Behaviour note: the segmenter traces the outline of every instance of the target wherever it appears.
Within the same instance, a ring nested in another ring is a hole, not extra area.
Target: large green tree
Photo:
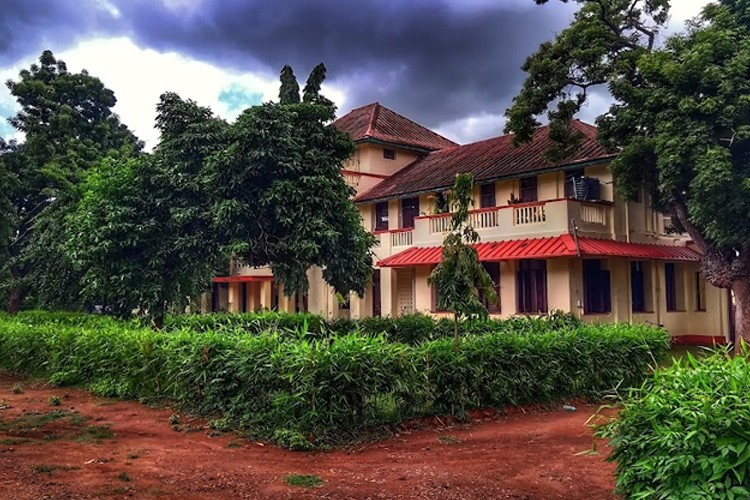
[[[352,292],[362,295],[372,272],[372,248],[375,239],[362,227],[360,214],[351,201],[354,192],[345,182],[340,173],[342,162],[353,154],[354,147],[350,137],[329,125],[335,117],[335,105],[319,92],[326,75],[325,65],[320,64],[311,73],[300,99],[291,68],[284,68],[281,77],[281,102],[252,107],[242,113],[230,129],[229,146],[209,159],[209,182],[216,196],[215,217],[228,252],[250,266],[270,266],[277,280],[281,282],[287,295],[308,292],[307,271],[314,266],[322,267],[324,279],[340,294],[347,295]]]
[[[126,317],[135,309],[149,316],[157,328],[162,327],[168,307],[181,308],[205,290],[220,261],[219,242],[213,229],[211,211],[211,195],[204,182],[204,162],[207,156],[223,148],[227,124],[212,115],[211,111],[172,93],[165,93],[157,107],[157,126],[161,133],[160,143],[152,154],[134,158],[106,159],[90,172],[82,186],[81,199],[73,216],[68,219],[67,251],[82,274],[84,293],[89,300],[103,302],[109,312]]]
[[[469,212],[472,202],[473,178],[471,174],[457,174],[454,186],[447,198],[448,208],[452,212],[450,232],[444,238],[441,261],[428,278],[428,282],[437,286],[438,294],[438,310],[451,311],[454,316],[454,344],[456,352],[460,346],[459,323],[464,320],[477,317],[487,317],[488,313],[482,299],[494,303],[498,300],[493,281],[479,260],[477,250],[472,246],[480,241],[479,235],[469,222]]]
[[[10,256],[7,267],[10,278],[9,312],[16,312],[29,293],[42,299],[61,287],[73,286],[78,280],[70,276],[70,265],[60,247],[61,239],[45,232],[60,230],[65,215],[74,202],[75,187],[80,181],[82,173],[108,154],[134,154],[140,150],[141,144],[112,111],[116,101],[114,93],[99,80],[85,72],[71,73],[64,62],[56,59],[50,51],[45,51],[39,59],[39,63],[21,71],[18,80],[8,80],[7,86],[21,108],[9,121],[26,139],[12,151],[12,161],[6,162],[11,175],[19,181],[10,198],[14,208],[12,235],[2,252]],[[64,293],[71,302],[76,300],[77,290],[71,289]]]
[[[666,18],[667,2],[619,2],[615,0],[585,1],[572,26],[529,58],[524,68],[530,74],[508,113],[508,129],[518,132],[523,141],[552,100],[561,101],[550,116],[560,130],[566,130],[565,122],[585,103],[588,86],[605,82],[615,102],[598,120],[600,141],[619,154],[612,166],[619,192],[631,198],[644,184],[655,208],[672,216],[678,228],[687,232],[705,255],[701,267],[707,280],[715,286],[733,290],[736,308],[735,325],[739,336],[750,342],[750,31],[750,0],[723,0],[709,4],[683,34],[669,38],[663,46],[655,47],[654,36]],[[549,68],[552,76],[543,81],[544,68]],[[561,143],[572,144],[561,134]]]

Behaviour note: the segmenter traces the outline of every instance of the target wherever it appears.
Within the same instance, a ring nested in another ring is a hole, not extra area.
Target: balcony
[[[469,211],[469,222],[478,232],[483,241],[502,240],[520,238],[554,236],[570,232],[573,219],[581,236],[608,238],[613,235],[612,204],[605,202],[592,202],[568,199],[546,201],[503,206]],[[440,245],[446,232],[450,230],[451,214],[418,217],[415,222],[413,241],[416,246],[425,246]]]

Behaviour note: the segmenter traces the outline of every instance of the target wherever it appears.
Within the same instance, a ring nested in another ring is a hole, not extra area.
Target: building
[[[490,307],[491,315],[542,314],[555,310],[573,313],[587,321],[604,322],[627,321],[660,324],[685,343],[708,343],[729,339],[731,326],[730,295],[706,283],[699,270],[700,256],[686,235],[673,232],[669,218],[651,209],[647,193],[641,192],[635,201],[625,201],[615,192],[609,164],[613,158],[595,140],[596,128],[579,121],[572,122],[582,138],[576,153],[562,163],[548,162],[546,153],[552,144],[546,127],[539,128],[531,141],[516,148],[508,135],[461,146],[377,103],[355,109],[334,122],[334,126],[350,134],[356,144],[356,154],[342,166],[342,174],[357,193],[355,199],[365,226],[380,240],[375,252],[373,280],[364,298],[353,297],[342,305],[321,278],[320,270],[310,269],[310,292],[302,301],[284,297],[267,269],[236,268],[227,276],[215,279],[211,309],[239,312],[267,308],[291,311],[303,309],[333,317],[345,316],[398,315],[414,312],[440,315],[435,309],[436,295],[426,279],[440,259],[442,242],[451,214],[442,213],[443,193],[452,186],[456,173],[472,173],[475,181],[474,203],[469,219],[482,238],[477,253],[496,284],[500,303]]]

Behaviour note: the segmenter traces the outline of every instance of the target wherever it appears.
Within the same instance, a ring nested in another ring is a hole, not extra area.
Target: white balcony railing
[[[391,238],[391,246],[396,247],[411,246],[413,243],[413,229],[406,229],[404,230],[399,230],[390,232]]]
[[[606,225],[607,223],[607,209],[603,206],[582,203],[580,209],[581,221],[586,223]]]
[[[450,230],[451,224],[451,214],[441,214],[443,215],[434,216],[429,218],[429,228],[430,234],[439,234],[444,233]]]
[[[547,220],[545,204],[540,204],[536,205],[530,205],[517,207],[513,207],[513,219],[516,226],[522,225],[543,223]]]
[[[499,206],[491,209],[483,209],[471,211],[469,215],[469,223],[476,229],[480,229],[498,227],[499,225],[499,220],[498,211],[500,210]]]

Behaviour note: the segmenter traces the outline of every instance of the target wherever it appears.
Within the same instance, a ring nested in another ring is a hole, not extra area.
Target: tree
[[[10,259],[9,248],[8,244],[13,237],[16,226],[15,218],[16,214],[15,208],[12,202],[12,193],[18,185],[18,181],[15,177],[6,163],[14,158],[13,154],[15,147],[15,143],[8,144],[0,137],[0,186],[4,186],[0,193],[0,298],[5,297],[9,290],[5,289],[5,284],[10,282],[10,276],[8,270]]]
[[[686,32],[669,39],[663,48],[655,48],[651,37],[636,39],[628,55],[611,66],[605,78],[615,102],[598,120],[600,141],[619,154],[612,166],[618,189],[625,197],[633,197],[644,183],[655,208],[672,216],[678,228],[687,232],[704,254],[701,268],[709,283],[733,291],[736,305],[735,325],[740,338],[750,342],[750,84],[750,0],[721,0],[705,7],[700,17],[689,24]],[[526,96],[535,94],[534,71],[530,73],[523,90],[507,114],[519,117],[510,127],[523,131],[524,125],[538,110]],[[585,22],[603,32],[619,17],[603,17],[614,21],[597,23],[579,15],[569,30],[580,30]],[[563,33],[551,46],[560,54],[570,53],[569,34]],[[537,68],[548,60],[546,47],[530,58],[526,68]],[[617,47],[617,39],[591,52],[606,60],[611,47]],[[613,5],[625,12],[619,3],[589,1],[583,7],[589,11],[603,4]],[[661,14],[655,21],[663,21]]]
[[[45,282],[55,283],[58,277],[65,275],[70,268],[59,246],[60,239],[43,234],[47,230],[60,228],[65,214],[72,205],[75,188],[84,172],[100,159],[114,152],[121,154],[137,154],[142,145],[111,111],[116,102],[114,93],[99,80],[86,72],[70,73],[64,62],[57,60],[50,51],[44,51],[38,63],[20,72],[18,81],[8,81],[7,86],[20,106],[20,111],[8,121],[18,130],[24,133],[25,141],[14,149],[9,165],[10,173],[19,181],[11,200],[14,206],[14,222],[13,235],[3,251],[10,256],[8,267],[11,283],[8,311],[17,312],[29,292],[45,295]]]
[[[300,102],[300,88],[293,71],[290,65],[285,65],[282,69],[280,77],[281,84],[279,94],[279,102],[282,104],[296,104]]]
[[[452,212],[450,232],[444,238],[441,261],[428,278],[428,282],[437,286],[438,292],[438,309],[453,312],[454,318],[454,340],[455,351],[459,350],[460,343],[459,322],[473,317],[487,317],[488,312],[482,301],[482,297],[494,304],[498,299],[494,288],[495,284],[479,260],[476,249],[472,245],[478,243],[480,238],[477,232],[468,222],[469,210],[472,200],[473,177],[469,174],[457,174],[453,189],[448,196],[448,204]]]
[[[83,274],[84,295],[91,300],[103,300],[110,312],[127,317],[135,308],[149,316],[157,328],[162,328],[168,307],[181,308],[205,290],[220,261],[219,245],[211,219],[211,197],[204,184],[204,161],[207,156],[223,147],[226,123],[214,117],[209,109],[200,107],[191,101],[184,101],[175,94],[163,94],[157,109],[157,125],[161,132],[161,140],[153,154],[134,158],[106,159],[90,172],[82,186],[82,195],[76,211],[69,221],[70,228],[67,250]]]
[[[209,183],[217,198],[214,215],[228,254],[251,266],[270,266],[276,279],[281,282],[288,297],[308,290],[307,271],[314,266],[322,267],[324,279],[342,296],[353,292],[362,295],[372,272],[372,247],[376,240],[361,226],[361,217],[350,198],[355,194],[340,175],[341,163],[353,154],[354,146],[348,135],[329,125],[335,116],[335,105],[319,93],[326,67],[318,65],[307,81],[301,100],[288,95],[282,103],[268,103],[247,109],[231,127],[228,146],[209,159]],[[288,78],[292,73],[290,68],[282,80],[282,87],[296,87]]]

